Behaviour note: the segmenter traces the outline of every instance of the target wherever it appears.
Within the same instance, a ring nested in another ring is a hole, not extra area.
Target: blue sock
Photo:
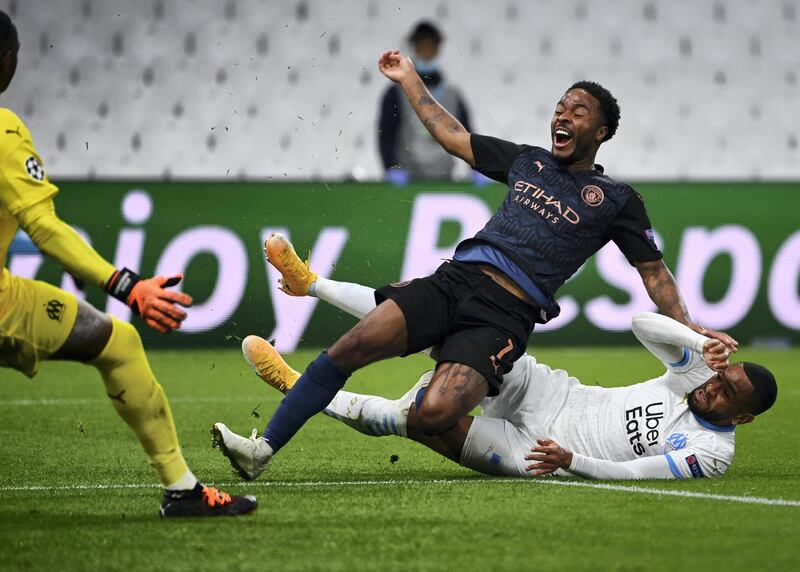
[[[311,417],[320,412],[331,402],[335,395],[344,385],[350,374],[343,372],[340,368],[326,352],[322,352],[307,368],[304,374],[300,377],[291,390],[279,405],[262,436],[269,442],[271,448],[276,452],[291,439],[294,435]]]

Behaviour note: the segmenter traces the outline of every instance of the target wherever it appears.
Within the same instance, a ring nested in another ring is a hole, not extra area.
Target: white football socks
[[[328,406],[323,412],[327,415],[336,419],[364,434],[374,436],[382,436],[393,435],[407,437],[407,428],[408,406],[404,407],[400,400],[391,400],[376,396],[358,394],[340,390]]]
[[[375,308],[374,289],[354,283],[341,282],[320,277],[309,287],[309,294],[315,296],[360,319]]]
[[[184,490],[190,490],[194,488],[198,482],[198,481],[191,471],[189,470],[177,481],[168,485],[164,487],[167,490],[173,491]]]

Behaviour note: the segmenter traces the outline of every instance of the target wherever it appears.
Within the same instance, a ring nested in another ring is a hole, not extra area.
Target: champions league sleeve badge
[[[685,458],[685,459],[692,477],[696,478],[700,478],[705,477],[704,473],[700,465],[700,463],[695,454],[691,454]]]
[[[30,177],[37,181],[43,181],[45,176],[45,171],[35,156],[30,156],[25,162],[25,167],[27,172]]]

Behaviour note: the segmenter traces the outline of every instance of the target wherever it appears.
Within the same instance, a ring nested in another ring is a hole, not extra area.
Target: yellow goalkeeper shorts
[[[47,283],[11,276],[4,267],[1,271],[4,275],[0,279],[0,367],[10,367],[20,371],[29,377],[34,377],[39,367],[40,361],[48,358],[64,344],[73,328],[77,315],[78,301],[73,295]]]

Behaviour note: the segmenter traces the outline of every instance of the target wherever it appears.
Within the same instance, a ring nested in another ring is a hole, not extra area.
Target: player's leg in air
[[[517,425],[505,419],[464,415],[452,429],[440,435],[428,435],[423,432],[416,412],[421,403],[422,390],[428,387],[434,372],[429,371],[423,375],[413,387],[398,399],[394,400],[374,395],[367,395],[341,390],[322,412],[367,436],[399,436],[418,442],[462,466],[487,474],[513,476],[528,476],[523,459],[532,441]],[[301,374],[288,365],[276,349],[262,338],[251,334],[242,341],[243,355],[255,374],[269,386],[285,394],[290,391]],[[363,316],[374,303],[374,290],[357,284],[339,282],[322,278],[318,285],[318,297],[358,317]],[[218,423],[220,431],[228,431],[224,425]]]
[[[463,466],[487,474],[513,476],[528,476],[523,461],[531,440],[514,424],[505,419],[465,415],[448,431],[438,435],[429,435],[424,432],[417,411],[434,372],[427,372],[402,396],[397,400],[340,390],[322,412],[367,436],[401,436],[420,443]],[[285,268],[294,259],[293,270],[285,272],[280,280],[281,290],[290,295],[312,295],[360,319],[376,307],[374,289],[359,284],[343,282],[320,277],[296,256],[285,260]],[[276,349],[262,338],[251,334],[242,341],[243,355],[255,374],[269,386],[285,394],[293,388],[301,374],[288,365]],[[251,452],[246,470],[239,473],[245,478],[252,478],[247,470],[251,471],[258,465],[258,439],[254,436],[243,445]],[[219,422],[214,429],[218,435],[230,435],[229,429]],[[225,448],[223,439],[217,439],[225,455],[237,454]],[[423,352],[435,356],[436,351],[429,348]],[[237,460],[245,462],[242,454]]]
[[[487,393],[488,385],[478,372],[465,365],[450,362],[439,364],[433,380],[436,390],[429,392],[427,383],[402,400],[404,404],[410,400],[416,402],[414,407],[403,406],[410,411],[407,422],[401,420],[402,415],[390,414],[391,406],[386,409],[390,425],[397,424],[397,435],[407,426],[409,435],[457,462],[470,421],[461,421]],[[356,284],[339,282],[321,278],[309,268],[308,262],[302,262],[289,242],[281,235],[272,235],[265,244],[268,260],[282,273],[281,288],[287,294],[297,296],[314,295],[364,320],[357,325],[350,332],[375,326],[369,323],[384,306],[390,306],[389,315],[397,318],[401,324],[393,323],[403,335],[400,340],[395,332],[390,341],[397,345],[388,347],[346,348],[381,359],[405,353],[405,318],[396,303],[388,299],[376,308],[374,290]],[[212,430],[216,444],[243,478],[252,479],[261,474],[274,453],[268,430],[262,438],[253,433],[249,439],[236,434],[221,423],[217,423]],[[337,370],[339,362],[318,363],[319,357],[309,368],[326,367],[333,376],[339,375],[342,384],[329,386],[320,411],[335,398],[342,403],[356,394],[339,391],[349,374]],[[384,398],[375,398],[367,407],[374,406],[383,411],[379,403]],[[286,401],[295,396],[290,391],[279,409],[285,409]],[[332,354],[347,335],[330,349]],[[329,405],[327,413],[336,412]],[[253,352],[253,360],[259,360],[258,356]]]
[[[344,349],[343,354],[349,354],[351,361],[333,358],[336,348],[353,330],[316,358],[297,382],[295,389],[280,404],[263,435],[258,437],[254,431],[249,439],[232,432],[222,423],[215,424],[212,431],[216,443],[240,475],[247,480],[256,478],[265,470],[268,462],[281,446],[290,440],[308,418],[323,410],[342,387],[352,372],[364,365],[403,353],[405,348],[405,324],[403,315],[398,306],[390,301],[370,313],[370,317],[359,322],[354,329],[363,329],[374,333],[368,342],[363,342],[364,336],[350,336],[358,342]],[[268,260],[282,273],[282,289],[289,295],[306,296],[318,278],[298,256],[289,242],[282,235],[272,234],[265,243],[265,251]],[[382,323],[384,327],[375,327]]]
[[[416,411],[433,375],[433,370],[424,374],[413,387],[398,399],[394,400],[375,395],[368,395],[339,390],[323,413],[368,436],[399,436],[419,442],[458,463],[473,420],[472,416],[464,416],[451,430],[439,435],[427,435],[422,431]],[[259,336],[249,335],[242,341],[243,356],[255,374],[268,385],[284,394],[291,391],[301,374],[290,366],[270,343]],[[372,297],[372,289],[359,285],[323,279],[333,301],[348,303],[338,297],[337,292],[359,290]],[[353,297],[345,296],[357,304],[369,304],[368,298],[357,296]],[[218,431],[229,431],[222,423],[216,425]]]

